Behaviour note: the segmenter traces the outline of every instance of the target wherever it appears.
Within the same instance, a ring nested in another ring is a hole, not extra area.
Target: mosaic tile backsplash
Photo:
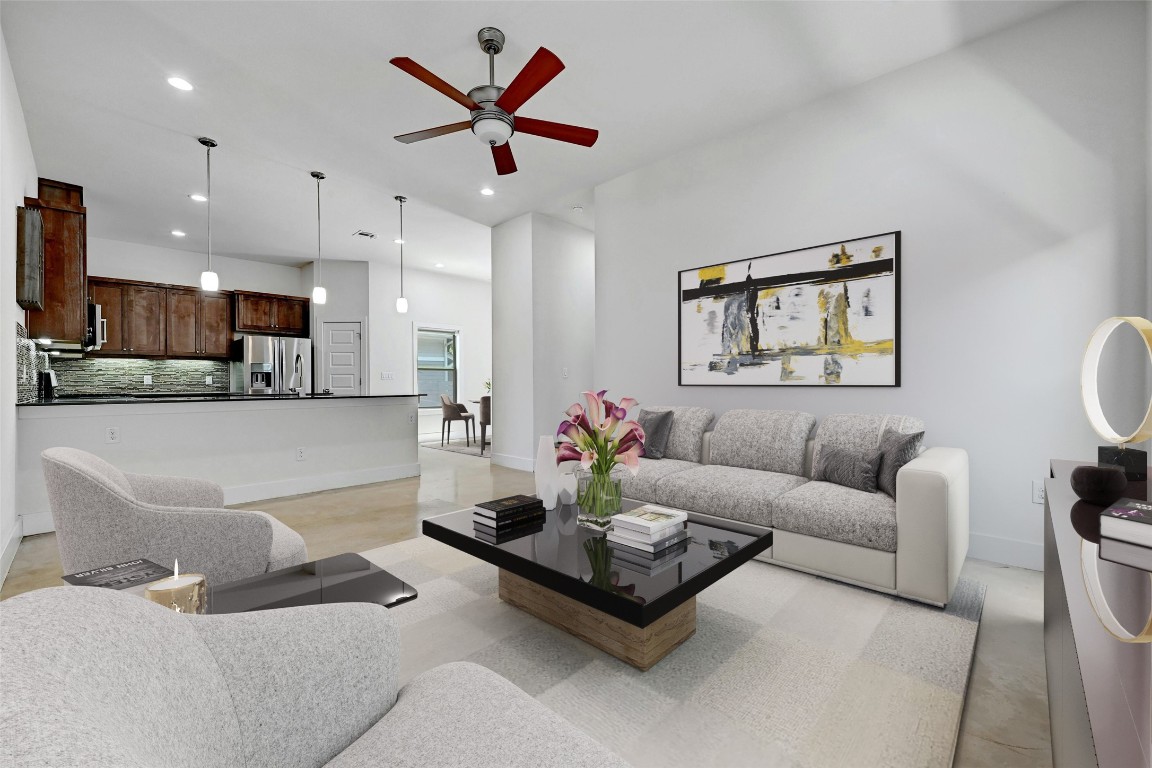
[[[47,370],[47,356],[43,353],[36,352],[35,344],[28,338],[27,332],[21,323],[17,322],[16,327],[17,344],[16,349],[16,362],[17,404],[34,402],[37,398],[38,382],[37,378],[39,370]]]
[[[141,359],[127,358],[89,358],[80,359],[52,360],[52,367],[57,373],[59,395],[140,393],[153,392],[225,392],[229,390],[229,363],[221,361]],[[152,384],[144,384],[145,374],[152,377]],[[204,379],[210,375],[214,382],[208,385]]]

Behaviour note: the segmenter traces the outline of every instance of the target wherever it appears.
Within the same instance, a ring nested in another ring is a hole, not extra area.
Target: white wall
[[[0,297],[0,357],[4,374],[0,378],[0,583],[6,575],[21,537],[15,493],[16,461],[16,380],[14,369],[16,336],[15,323],[23,320],[23,311],[15,302],[16,248],[15,209],[23,204],[24,196],[37,196],[37,173],[22,108],[11,68],[6,42],[0,32],[0,178]]]
[[[192,286],[198,286],[207,261],[205,253],[89,237],[87,243],[88,275]],[[245,290],[287,295],[310,296],[311,286],[302,291],[301,268],[213,255],[213,268],[219,276],[221,290]]]
[[[404,273],[405,294],[409,302],[409,311],[403,315],[396,312],[395,301],[399,294],[399,269],[393,265],[370,262],[369,271],[370,300],[370,394],[403,394],[415,392],[415,326],[459,330],[458,371],[458,398],[466,402],[486,394],[482,383],[492,375],[492,286],[489,282],[415,269],[406,269]],[[381,380],[380,373],[392,373],[393,379]]]
[[[1140,3],[1069,5],[949,53],[796,110],[771,122],[620,177],[597,188],[597,385],[648,403],[700,404],[719,412],[738,407],[800,409],[822,416],[833,412],[889,412],[919,415],[927,422],[927,443],[967,448],[971,462],[971,550],[975,557],[1041,568],[1042,508],[1029,502],[1031,481],[1045,476],[1050,458],[1094,459],[1098,439],[1088,426],[1079,400],[1078,367],[1087,336],[1102,319],[1117,314],[1148,315],[1147,186],[1147,5]],[[869,389],[677,387],[677,270],[892,230],[902,230],[902,387]],[[1138,409],[1139,384],[1111,388],[1129,414]]]
[[[534,381],[532,356],[534,347],[533,306],[535,302],[533,282],[532,214],[526,214],[492,228],[491,246],[492,272],[493,391],[492,408],[493,430],[492,463],[530,470],[534,447],[533,401]]]
[[[370,313],[369,264],[365,261],[325,260],[320,271],[322,284],[327,292],[326,303],[322,305],[311,304],[311,337],[313,341],[313,351],[315,387],[322,390],[325,386],[323,364],[326,354],[323,322],[361,322],[361,360],[363,384],[362,393],[368,393],[370,335],[369,322]],[[310,296],[314,281],[315,263],[301,267],[302,292]]]

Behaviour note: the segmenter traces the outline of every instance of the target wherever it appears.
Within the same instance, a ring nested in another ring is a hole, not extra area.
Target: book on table
[[[1128,498],[1122,498],[1101,512],[1100,521],[1100,534],[1104,537],[1152,548],[1152,502]]]
[[[1152,548],[1120,540],[1101,537],[1099,548],[1099,557],[1105,560],[1152,572]]]
[[[533,534],[542,532],[544,528],[543,521],[533,524],[513,527],[507,530],[503,529],[496,531],[478,523],[474,523],[474,538],[490,544],[504,544]]]
[[[477,503],[476,507],[495,516],[499,514],[508,514],[523,510],[543,508],[542,501],[534,496],[519,494],[494,500]]]
[[[670,536],[655,542],[643,542],[621,536],[613,530],[608,532],[606,536],[610,545],[615,544],[621,547],[627,547],[641,552],[656,553],[688,539],[689,533],[686,529],[682,529]]]
[[[137,559],[121,563],[97,568],[63,576],[67,583],[78,586],[89,586],[116,589],[125,589],[172,576],[172,570],[146,559]]]
[[[641,507],[614,515],[612,519],[614,526],[644,533],[652,533],[687,521],[687,512],[653,504],[646,504]]]
[[[612,530],[618,537],[651,544],[671,537],[685,529],[685,522],[677,522],[665,528],[658,529],[648,533],[634,529],[614,526]]]
[[[537,510],[531,510],[495,518],[482,514],[480,510],[473,511],[473,522],[498,530],[529,524],[541,522],[545,520],[545,512],[542,508]]]

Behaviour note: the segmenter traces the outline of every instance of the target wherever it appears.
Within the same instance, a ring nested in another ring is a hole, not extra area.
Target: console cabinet
[[[235,291],[235,302],[236,330],[290,336],[308,336],[310,302],[307,298],[240,291]]]
[[[43,219],[43,310],[27,310],[26,325],[30,338],[45,338],[72,343],[82,343],[87,335],[86,210],[83,204],[83,187],[40,178],[37,198],[25,198],[25,207],[38,209]]]

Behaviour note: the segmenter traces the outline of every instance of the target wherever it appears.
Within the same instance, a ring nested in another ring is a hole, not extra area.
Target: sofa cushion
[[[877,475],[877,484],[880,490],[895,498],[896,494],[896,478],[900,469],[916,457],[924,432],[903,433],[892,429],[886,429],[879,444],[881,460]]]
[[[644,455],[649,458],[655,460],[663,459],[667,446],[672,424],[673,413],[669,411],[657,411],[641,410],[637,420],[644,432]]]
[[[354,768],[450,766],[525,768],[561,764],[578,768],[627,768],[621,759],[504,678],[477,664],[458,662],[442,665],[419,675],[401,690],[396,702],[387,715],[327,765],[331,768]]]
[[[861,453],[877,450],[881,437],[887,429],[903,433],[911,433],[924,430],[924,423],[919,419],[914,417],[886,414],[831,414],[821,420],[816,432],[812,461],[813,472],[820,464],[820,454],[826,445]]]
[[[773,525],[772,502],[776,497],[807,482],[805,478],[793,475],[719,465],[706,465],[667,476],[660,480],[656,488],[657,503],[669,506],[751,523],[768,527]]]
[[[645,410],[654,411],[673,411],[673,417],[667,445],[664,454],[664,458],[699,463],[703,460],[702,453],[703,435],[715,415],[710,409],[701,407],[650,406]]]
[[[659,482],[665,477],[702,466],[698,463],[671,459],[655,460],[642,457],[639,461],[640,469],[636,476],[632,476],[630,472],[622,472],[618,473],[622,481],[622,493],[624,497],[649,502],[657,502],[656,490]]]
[[[797,411],[741,410],[730,410],[722,415],[711,437],[711,453],[709,463],[795,475],[803,475],[806,442],[815,422],[814,415]]]
[[[821,454],[821,462],[813,473],[813,480],[821,480],[873,494],[877,489],[877,473],[880,466],[882,455],[880,451],[874,451],[861,453],[833,447],[825,447]]]
[[[811,481],[774,499],[772,506],[772,518],[775,528],[806,535],[889,552],[896,552],[896,505],[892,498],[882,493],[869,493],[822,481]]]

